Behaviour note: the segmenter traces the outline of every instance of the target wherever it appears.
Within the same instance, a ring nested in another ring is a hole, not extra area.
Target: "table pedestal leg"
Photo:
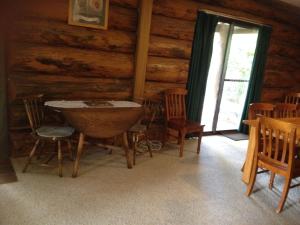
[[[128,169],[131,169],[132,167],[132,165],[129,154],[129,148],[127,136],[127,132],[124,132],[123,135],[123,147],[125,152],[125,156],[127,161],[127,165]]]
[[[83,133],[80,133],[79,142],[78,144],[77,153],[74,165],[72,177],[74,178],[77,177],[79,168],[79,162],[81,155],[83,151],[84,139],[85,137]]]

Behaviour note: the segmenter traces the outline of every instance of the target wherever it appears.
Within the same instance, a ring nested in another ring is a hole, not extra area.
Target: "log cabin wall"
[[[9,85],[13,91],[16,91],[16,99],[10,99],[9,115],[10,138],[14,156],[24,155],[32,146],[32,140],[27,129],[28,123],[21,97],[36,93],[44,93],[47,100],[64,99],[131,99],[133,90],[134,67],[137,21],[138,12],[137,7],[138,0],[110,0],[108,30],[103,30],[67,25],[69,0],[32,0],[20,1],[14,0],[11,10],[10,28],[7,42],[8,48],[7,55],[9,71],[8,70]]]
[[[47,99],[90,99],[94,98],[115,99],[132,99],[133,87],[137,23],[138,17],[138,0],[110,0],[108,30],[101,30],[67,25],[68,7],[68,0],[26,0],[21,2],[12,20],[10,34],[8,38],[8,50],[7,55],[9,67],[8,75],[15,85],[17,98],[34,93],[45,93]],[[196,16],[198,10],[205,9],[254,20],[260,21],[273,27],[265,74],[262,96],[262,101],[280,101],[286,92],[299,91],[300,78],[298,71],[300,67],[299,59],[300,53],[300,17],[298,11],[292,8],[274,1],[270,4],[267,0],[256,1],[252,0],[154,0],[145,87],[145,98],[161,98],[162,91],[172,87],[185,87],[187,79]],[[18,100],[13,100],[9,107],[10,116],[9,125],[11,129],[28,125],[22,102]],[[11,136],[13,143],[24,142],[23,133],[18,136]]]
[[[299,59],[300,55],[300,10],[276,1],[232,0],[200,0],[196,1],[188,0],[154,0],[151,29],[151,33],[147,71],[145,93],[146,97],[159,97],[163,90],[173,87],[184,87],[186,86],[195,22],[198,10],[205,9],[245,18],[271,25],[273,29],[265,72],[262,94],[262,101],[271,102],[281,101],[284,94],[291,91],[300,91],[300,63]]]
[[[63,0],[26,0],[26,2],[21,2],[18,8],[9,37],[9,50],[8,54],[9,70],[9,79],[13,81],[18,97],[34,93],[44,93],[46,99],[90,99],[94,98],[109,99],[130,99],[132,95],[134,71],[134,62],[136,38],[137,16],[137,0],[110,0],[109,18],[108,30],[101,30],[69,25],[67,24],[69,0]],[[14,101],[10,108],[11,114],[10,127],[19,127],[27,124],[26,116],[21,101]]]

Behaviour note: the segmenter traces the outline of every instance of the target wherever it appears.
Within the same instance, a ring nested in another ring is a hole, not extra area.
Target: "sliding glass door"
[[[254,55],[257,41],[258,31],[257,27],[247,27],[233,23],[219,22],[215,33],[213,53],[207,83],[203,110],[202,115],[202,124],[205,124],[205,131],[209,131],[213,132],[225,130],[237,130],[239,125],[248,87],[252,65]]]

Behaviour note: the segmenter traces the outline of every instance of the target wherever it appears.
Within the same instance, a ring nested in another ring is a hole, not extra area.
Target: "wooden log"
[[[184,40],[192,41],[193,39],[195,22],[179,19],[163,16],[157,15],[153,15],[151,30],[151,34],[160,36],[167,37]],[[300,32],[293,28],[288,27],[283,24],[277,24],[279,25],[273,26],[273,30],[271,35],[272,39],[284,41],[288,39],[290,43],[292,43],[297,46],[300,46],[299,39],[300,41]]]
[[[129,9],[121,7],[114,6],[110,6],[110,9],[108,21],[108,29],[115,29],[131,31],[136,31],[137,29],[137,11],[134,9]]]
[[[51,47],[35,45],[20,45],[13,44],[11,49],[9,61],[10,65],[10,71],[25,71],[34,73],[37,72],[52,74],[68,74],[74,76],[90,76],[108,78],[133,78],[133,56],[131,55],[119,53],[114,53],[86,50],[63,47]]]
[[[129,99],[132,95],[132,79],[108,79],[87,77],[83,77],[63,76],[60,74],[54,74],[50,75],[46,74],[18,73],[13,73],[15,74],[10,74],[10,78],[13,79],[16,84],[17,90],[17,97],[21,97],[25,95],[31,94],[44,93],[46,99],[111,99],[109,100],[118,99]]]
[[[265,68],[267,70],[273,70],[284,71],[293,73],[294,71],[298,71],[300,70],[300,66],[297,62],[290,59],[290,58],[278,56],[272,55],[268,55],[268,56]]]
[[[288,92],[284,89],[275,87],[271,88],[264,87],[262,91],[261,97],[261,101],[264,102],[276,103],[277,102],[282,102],[283,96]],[[291,89],[289,89],[289,91],[294,91]]]
[[[180,19],[181,21],[184,20],[195,21],[197,14],[198,10],[205,9],[223,13],[238,18],[236,19],[243,18],[259,22],[257,23],[267,24],[271,25],[273,28],[276,36],[282,40],[286,40],[287,38],[285,33],[288,32],[292,42],[299,45],[299,38],[297,38],[299,34],[297,27],[286,22],[280,22],[276,21],[273,17],[267,17],[264,13],[258,14],[253,14],[254,10],[247,11],[242,5],[249,5],[253,4],[248,1],[235,0],[240,4],[238,4],[232,8],[232,3],[227,0],[220,1],[201,0],[201,2],[190,1],[182,0],[156,0],[153,9],[153,14]],[[272,11],[272,7],[265,7],[270,11]],[[163,23],[161,22],[165,20],[158,20],[158,24]],[[259,4],[255,6],[258,7],[258,13],[260,10]],[[261,8],[265,8],[264,4],[261,4]],[[277,11],[276,11],[276,15],[282,13]],[[296,33],[296,37],[294,36]],[[155,24],[152,25],[155,26]]]
[[[157,15],[153,15],[152,18],[151,30],[151,34],[155,35],[168,37],[178,39],[187,40],[192,41],[193,39],[195,23],[194,21],[190,21],[178,19]]]
[[[172,59],[160,57],[149,57],[148,59],[147,70],[147,75],[146,77],[147,81],[156,81],[174,83],[186,83],[187,79],[189,64],[189,60],[181,59]]]
[[[59,21],[67,23],[68,19],[68,14],[69,6],[68,1],[54,0],[38,1],[40,0],[31,0],[25,3],[23,3],[18,6],[16,6],[16,10],[15,14],[17,18],[15,19],[23,19],[27,17]],[[136,31],[137,21],[137,10],[135,9],[121,7],[117,5],[111,4],[109,8],[108,29],[116,29],[132,31]]]
[[[116,52],[133,53],[135,49],[135,38],[136,40],[135,33],[115,30],[107,30],[99,32],[98,30],[88,28],[71,26],[65,23],[54,21],[50,21],[34,19],[27,19],[22,21],[18,21],[15,25],[14,29],[10,32],[10,39],[16,41],[49,45],[56,46],[66,46],[96,50],[102,50]]]
[[[149,55],[154,56],[159,56],[173,58],[178,58],[189,59],[191,55],[192,41],[179,40],[163,37],[152,35],[150,39],[149,54]]]
[[[136,51],[135,70],[134,90],[133,95],[134,101],[142,102],[144,98],[144,90],[146,74],[149,45],[150,33],[152,10],[153,0],[140,0],[140,5],[139,22],[138,26]]]
[[[288,39],[288,42],[298,47],[300,47],[300,34],[299,30],[293,29],[283,24],[281,25],[273,26],[272,29],[272,39],[280,40],[284,42],[286,42]]]
[[[200,3],[195,1],[177,0],[171,1],[173,0],[154,0],[153,12],[154,14],[163,15],[170,17],[188,20],[192,21],[196,20],[197,13],[199,9],[199,5]]]
[[[282,8],[277,2],[267,3],[258,2],[254,1],[228,0],[202,0],[198,2],[189,0],[156,0],[154,3],[153,13],[156,14],[165,15],[176,18],[180,18],[189,20],[193,21],[196,17],[197,11],[203,9],[207,9],[212,10],[218,12],[222,12],[231,15],[241,16],[243,14],[248,14],[247,18],[251,19],[252,18],[266,18],[273,21],[286,24],[290,24],[297,27],[300,27],[298,22],[300,18],[299,14],[296,14],[292,6],[288,7],[283,11]],[[278,8],[281,8],[281,10],[273,10]]]
[[[269,49],[268,54],[278,56],[291,58],[296,59],[296,60],[300,58],[300,47],[295,46],[295,45],[285,41],[285,42],[280,41],[276,40],[272,39],[274,40],[271,40]]]
[[[186,86],[186,84],[175,83],[171,83],[157,82],[147,81],[145,85],[145,98],[148,99],[160,99],[160,101],[163,97],[163,95],[164,91],[165,91],[172,88],[185,88]]]
[[[138,0],[110,0],[110,5],[115,5],[124,7],[133,8],[137,8],[138,6]]]
[[[300,80],[296,78],[290,73],[284,73],[276,71],[267,71],[265,72],[264,81],[264,87],[266,88],[270,88],[274,87],[286,89],[284,88],[292,88],[295,86],[295,82],[298,83],[299,81]]]

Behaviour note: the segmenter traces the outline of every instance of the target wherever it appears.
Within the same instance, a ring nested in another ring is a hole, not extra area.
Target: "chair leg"
[[[33,148],[31,151],[27,161],[24,167],[22,172],[25,173],[31,161],[31,160],[35,153],[37,149],[40,142],[40,139],[37,139]]]
[[[242,168],[241,167],[241,172],[244,172],[245,163],[244,161]]]
[[[79,168],[79,162],[81,155],[83,151],[83,149],[84,141],[85,137],[83,133],[80,133],[78,146],[77,149],[77,153],[74,165],[72,177],[74,178],[77,177]]]
[[[281,197],[280,202],[279,200],[279,204],[276,210],[276,213],[280,213],[282,210],[288,194],[290,186],[291,180],[291,178],[290,177],[286,177],[285,183]]]
[[[258,167],[257,163],[258,165],[258,161],[257,160],[259,159],[253,159],[255,160],[253,164],[251,175],[249,182],[247,186],[246,196],[250,197],[249,196],[251,195],[255,182],[257,174]]]
[[[51,156],[43,163],[46,164],[47,164],[55,157],[56,153],[55,153],[51,154]]]
[[[168,140],[168,130],[166,127],[163,134],[162,146],[163,148]]]
[[[135,165],[136,161],[136,155],[137,143],[138,139],[137,141],[137,136],[134,134],[132,134],[132,138],[133,144],[132,142],[133,152],[133,165]]]
[[[203,132],[203,131],[200,131],[198,136],[198,140],[197,153],[198,155],[200,152],[201,143]]]
[[[127,161],[127,165],[128,169],[131,169],[132,168],[132,164],[130,160],[129,151],[128,140],[127,136],[127,132],[124,132],[123,135],[123,147],[125,152],[125,156]]]
[[[70,159],[73,161],[74,160],[74,156],[72,148],[71,140],[68,139],[66,140],[67,142],[69,154]]]
[[[273,187],[274,182],[275,174],[274,172],[271,172],[269,183],[269,189],[272,189]]]
[[[43,154],[44,149],[45,141],[41,140],[41,142],[40,151],[38,152],[37,159],[38,161],[40,159],[42,154]]]
[[[62,177],[62,159],[63,161],[62,156],[61,145],[61,141],[59,140],[58,139],[57,143],[58,157],[58,161],[59,165],[58,169],[59,167],[58,172],[60,177]]]
[[[148,148],[149,154],[151,158],[153,157],[151,145],[147,134],[145,134],[146,143]]]
[[[184,142],[185,137],[186,133],[184,131],[180,131],[179,137],[180,139],[180,150],[179,157],[183,157]]]

